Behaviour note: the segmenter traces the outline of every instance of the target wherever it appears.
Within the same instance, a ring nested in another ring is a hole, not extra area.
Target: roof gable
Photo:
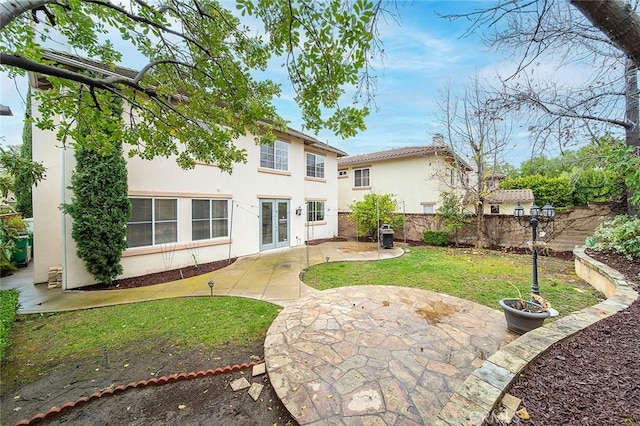
[[[458,156],[454,154],[452,150],[447,145],[426,145],[422,146],[415,146],[399,148],[371,153],[349,156],[338,159],[338,167],[342,166],[377,162],[403,158],[433,156],[442,155],[454,158],[465,168],[472,170],[468,164]]]

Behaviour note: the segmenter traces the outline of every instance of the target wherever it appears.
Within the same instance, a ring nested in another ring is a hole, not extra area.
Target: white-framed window
[[[312,153],[306,153],[306,177],[325,178],[325,158],[324,156]]]
[[[229,215],[228,200],[214,199],[192,199],[192,241],[224,237],[229,237]]]
[[[358,169],[354,170],[354,186],[357,187],[369,187],[370,185],[370,170],[369,168],[365,168],[363,169]]]
[[[423,204],[422,206],[423,214],[434,214],[435,212],[435,204]]]
[[[338,173],[338,177],[347,177],[348,175],[348,171],[346,170],[339,170]]]
[[[307,221],[310,222],[325,221],[325,203],[322,201],[307,201]]]
[[[451,168],[447,168],[447,172],[449,183],[451,186],[455,186],[456,182],[456,173],[455,169]]]
[[[289,143],[280,140],[276,140],[273,144],[264,144],[260,146],[260,165],[261,167],[279,170],[288,171],[288,161]]]
[[[157,198],[130,198],[131,206],[131,212],[129,220],[127,224],[127,244],[128,248],[154,245],[177,242],[177,229],[178,225],[177,216],[177,199]]]

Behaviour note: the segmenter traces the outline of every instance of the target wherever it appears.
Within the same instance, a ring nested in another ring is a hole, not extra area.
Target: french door
[[[260,251],[289,246],[289,200],[265,199],[260,199]]]

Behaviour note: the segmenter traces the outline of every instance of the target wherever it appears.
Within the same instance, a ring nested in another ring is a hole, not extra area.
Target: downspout
[[[67,289],[67,266],[68,262],[67,255],[67,238],[66,213],[61,209],[62,231],[62,272],[61,277],[62,283],[61,283],[63,291]],[[61,171],[60,188],[60,204],[61,206],[65,204],[66,177],[66,144],[63,143],[61,149],[61,154],[60,167]]]

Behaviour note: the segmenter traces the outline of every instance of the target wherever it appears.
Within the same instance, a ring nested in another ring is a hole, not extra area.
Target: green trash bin
[[[23,265],[28,265],[31,258],[31,248],[29,242],[29,235],[24,235],[19,237],[18,241],[16,243],[16,247],[12,255],[11,260],[13,264],[18,266]]]

